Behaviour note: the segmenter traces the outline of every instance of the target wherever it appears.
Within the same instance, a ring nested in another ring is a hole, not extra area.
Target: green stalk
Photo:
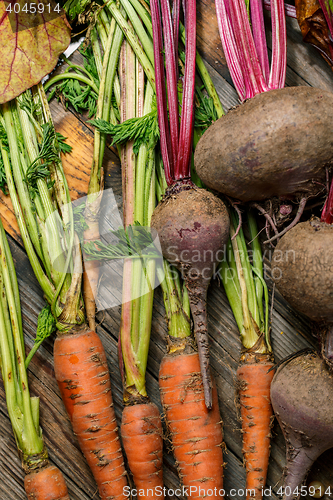
[[[20,328],[20,315],[17,314],[16,307],[17,300],[15,296],[15,292],[12,287],[12,281],[16,278],[15,274],[10,277],[6,259],[6,246],[4,242],[4,236],[5,234],[0,220],[0,251],[1,249],[0,261],[1,275],[3,280],[6,299],[8,304],[9,313],[11,321],[11,329],[8,329],[8,324],[5,319],[3,301],[0,302],[0,343],[2,363],[2,370],[6,391],[8,411],[12,422],[16,438],[22,452],[28,455],[34,455],[42,452],[44,445],[38,428],[36,429],[32,414],[31,401],[29,391],[27,375],[24,363],[25,355]],[[10,358],[10,353],[8,337],[12,335],[15,348],[15,359],[16,369],[14,372],[12,361]],[[22,414],[17,401],[17,390],[19,390],[22,401]],[[13,378],[15,371],[18,375],[18,388],[16,388]]]
[[[63,277],[63,273],[54,268],[53,263],[56,259],[58,268],[64,269],[65,263],[61,242],[59,238],[59,231],[57,225],[58,214],[55,209],[51,199],[50,192],[44,179],[37,179],[37,186],[39,193],[42,206],[43,215],[43,221],[47,221],[47,242],[45,241],[46,237],[41,232],[42,238],[42,249],[43,247],[43,241],[48,253],[44,252],[44,264],[47,270],[52,276],[54,284],[58,286]],[[17,107],[24,140],[30,163],[34,162],[38,155],[38,151],[36,137],[32,128],[27,113],[18,106]],[[65,290],[63,290],[62,302],[65,300]]]
[[[175,282],[174,275],[179,272],[173,267],[163,258],[163,270],[159,268],[157,270],[163,294],[164,304],[166,310],[168,329],[168,333],[171,337],[183,339],[191,335],[190,316],[185,311],[182,299],[178,292],[178,288]]]
[[[149,59],[140,45],[137,39],[130,26],[123,16],[121,12],[117,7],[114,1],[110,1],[107,3],[107,7],[126,37],[132,48],[139,60],[145,71],[147,78],[155,91],[155,78],[154,69]]]
[[[263,277],[262,253],[258,239],[258,232],[255,220],[252,214],[248,214],[248,222],[251,240],[253,266],[251,266],[244,236],[241,228],[236,236],[237,219],[233,210],[231,216],[230,239],[228,245],[225,259],[220,266],[220,273],[226,293],[238,327],[243,345],[247,350],[252,349],[256,344],[256,353],[267,353],[271,352],[271,348],[269,338],[269,329],[268,320],[269,316],[268,305],[268,289]],[[262,303],[263,293],[265,297],[265,311]]]
[[[38,231],[27,186],[23,179],[20,155],[18,148],[18,139],[16,134],[13,113],[13,103],[5,103],[3,106],[3,113],[11,156],[11,160],[16,187],[25,218],[26,223],[30,236],[39,258],[43,261],[43,257],[39,239]]]
[[[135,213],[135,220],[139,222],[142,225],[146,224],[144,215],[145,207],[150,196],[151,182],[151,173],[150,175],[146,173],[147,163],[147,157],[149,158],[149,152],[146,144],[141,144],[137,160],[136,172]],[[146,93],[144,101],[144,106],[143,115],[148,114],[151,109],[154,93],[153,89],[150,84],[147,84],[146,89]],[[145,186],[145,182],[148,184]]]
[[[92,88],[92,90],[98,94],[99,90],[98,88],[92,80],[84,76],[77,73],[62,73],[64,74],[57,75],[51,78],[45,83],[44,88],[45,92],[53,85],[59,81],[61,81],[67,79],[74,79],[86,84]]]
[[[102,56],[100,46],[98,41],[98,37],[97,30],[95,27],[92,31],[91,36],[91,42],[96,66],[98,75],[100,79],[101,77],[103,64],[102,63]]]
[[[260,318],[262,322],[264,321],[263,296],[264,292],[263,279],[263,262],[261,249],[260,244],[258,238],[258,231],[255,219],[253,213],[249,210],[247,215],[248,225],[250,235],[252,251],[253,268],[255,269],[256,276],[254,277],[257,300],[259,307]]]
[[[136,35],[139,39],[142,45],[143,50],[148,57],[152,65],[154,66],[154,53],[153,48],[152,35],[148,36],[144,28],[140,19],[135,10],[131,4],[130,0],[120,0],[121,3],[132,25]]]
[[[96,118],[101,118],[108,121],[110,116],[111,96],[109,89],[112,89],[120,52],[123,36],[121,31],[117,25],[114,31],[110,28],[110,35],[108,38],[108,46],[104,54],[102,75],[101,78],[97,108]],[[105,135],[95,130],[94,149],[94,154],[93,163],[88,191],[89,202],[92,202],[103,186],[102,166],[102,162],[105,148]],[[111,26],[113,21],[112,19]]]
[[[239,331],[243,331],[243,313],[241,301],[241,292],[238,278],[233,269],[229,266],[227,261],[222,261],[220,265],[220,269],[219,271],[226,293],[229,302],[235,318]]]
[[[132,5],[135,9],[146,28],[152,40],[153,34],[151,18],[151,14],[147,4],[145,8],[139,0],[130,0],[130,1]]]
[[[238,253],[240,260],[241,267],[245,282],[247,297],[247,301],[250,313],[254,321],[259,328],[260,326],[260,319],[259,310],[256,293],[255,286],[251,266],[249,261],[247,247],[242,228],[240,229],[237,236],[232,240],[232,244],[235,254],[235,245],[237,244]],[[232,213],[232,221],[230,233],[232,237],[235,233],[236,224],[238,223],[233,212]]]
[[[8,153],[0,140],[0,148],[3,160],[6,176],[8,189],[13,206],[14,211],[18,224],[23,242],[35,275],[48,301],[51,302],[55,291],[55,289],[50,281],[43,271],[36,253],[27,228],[16,191],[12,175],[12,171]]]

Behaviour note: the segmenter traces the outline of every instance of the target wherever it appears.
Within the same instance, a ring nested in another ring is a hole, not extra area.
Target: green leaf
[[[26,359],[25,364],[26,368],[27,368],[33,356],[43,341],[51,335],[56,329],[56,321],[51,311],[50,305],[46,305],[39,314],[38,319],[36,337],[33,346]]]
[[[68,139],[61,134],[62,133],[56,132],[56,137],[57,139],[60,152],[65,153],[63,154],[70,153],[72,150],[72,146],[71,146],[65,142]]]
[[[50,122],[42,125],[43,136],[40,147],[39,154],[29,166],[25,176],[25,181],[29,186],[30,188],[34,189],[38,179],[44,179],[50,176],[48,167],[51,163],[60,161],[59,156],[59,145],[57,148],[56,139],[56,134],[53,126]],[[42,159],[44,163],[40,163]]]
[[[71,20],[75,19],[78,15],[84,13],[88,5],[91,4],[91,0],[68,0],[64,2],[63,0],[60,2],[67,14],[70,19]]]
[[[109,260],[131,258],[162,258],[161,254],[155,246],[150,232],[146,228],[141,226],[139,222],[135,222],[132,226],[130,225],[125,229],[121,227],[116,231],[110,231],[118,240],[118,244],[106,244],[98,240],[93,242],[85,243],[83,247],[87,260]]]
[[[215,121],[216,121],[218,117],[216,111],[212,97],[203,96],[200,92],[196,92],[200,100],[199,106],[195,107],[195,127],[199,128],[206,129]]]
[[[81,203],[80,205],[74,206],[73,211],[74,225],[74,229],[78,236],[80,242],[83,242],[83,239],[84,231],[89,228],[89,226],[86,221],[84,215],[85,207],[86,207],[85,203]]]
[[[5,48],[1,53],[0,66],[0,103],[8,102],[27,89],[40,82],[43,77],[52,71],[56,64],[59,56],[68,46],[70,42],[70,28],[63,11],[59,13],[54,10],[56,4],[46,0],[39,0],[39,4],[44,6],[44,13],[31,13],[30,9],[33,4],[21,2],[14,3],[20,7],[18,14],[13,10],[14,1],[0,1],[0,46]],[[24,4],[28,6],[27,12],[22,11]]]
[[[159,137],[159,131],[156,106],[152,111],[142,117],[131,118],[117,125],[113,125],[106,121],[101,119],[90,120],[89,122],[97,128],[101,133],[110,134],[113,138],[112,144],[121,144],[130,140],[134,140],[133,149],[134,154],[138,154],[141,144],[146,144],[150,148],[154,147]]]

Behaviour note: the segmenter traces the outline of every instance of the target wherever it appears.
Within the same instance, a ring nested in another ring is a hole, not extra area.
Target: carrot
[[[205,403],[204,392],[200,368],[199,355],[195,352],[188,354],[168,354],[162,361],[160,369],[159,379],[161,398],[167,420],[167,424],[171,434],[174,453],[182,480],[184,486],[187,491],[184,492],[188,498],[200,498],[208,496],[212,499],[223,497],[223,458],[222,454],[223,440],[221,421],[219,410],[216,388],[213,384],[213,406],[211,411],[207,410]]]
[[[132,406],[125,406],[122,417],[121,433],[123,444],[132,473],[134,482],[138,491],[138,497],[143,498],[156,499],[161,497],[161,493],[163,489],[163,474],[162,470],[163,460],[163,447],[162,428],[159,410],[155,404],[151,403],[145,404],[136,404]]]
[[[269,371],[273,366],[273,356],[269,336],[269,330],[268,289],[263,277],[263,261],[256,222],[250,210],[247,214],[247,221],[251,242],[251,250],[252,258],[250,262],[244,234],[233,209],[231,215],[230,239],[228,244],[227,259],[221,265],[220,271],[225,290],[239,329],[243,348],[239,367],[236,374],[241,412],[244,465],[246,469],[246,499],[262,499],[266,479],[270,449],[270,430],[272,422],[272,408],[270,402],[270,386],[273,376],[273,370]],[[265,299],[265,310],[263,306],[263,295]]]
[[[32,472],[25,477],[24,485],[28,500],[70,500],[65,482],[62,474],[58,468],[52,465],[48,465],[47,467]]]
[[[243,454],[246,471],[246,480],[247,500],[257,499],[261,499],[263,495],[262,492],[266,482],[267,471],[270,451],[270,431],[273,419],[273,412],[270,400],[270,386],[274,374],[274,370],[268,371],[275,365],[264,356],[262,359],[257,359],[258,362],[240,365],[237,371],[238,390],[241,413],[243,440]]]
[[[54,345],[54,360],[55,374],[63,400],[81,449],[95,478],[102,500],[114,500],[123,498],[124,488],[127,484],[125,471],[112,399],[110,381],[105,352],[98,335],[94,332],[83,329],[77,333],[58,336]]]

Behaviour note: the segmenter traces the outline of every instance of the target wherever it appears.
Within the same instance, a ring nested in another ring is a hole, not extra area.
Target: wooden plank
[[[232,488],[243,489],[245,484],[245,471],[242,465],[242,449],[240,426],[235,403],[235,375],[240,353],[239,334],[223,288],[217,279],[210,286],[208,301],[211,367],[217,384],[221,414],[224,421],[224,434],[227,447],[225,477],[225,487],[230,499]],[[52,355],[54,338],[46,340],[31,363],[29,370],[29,377],[32,393],[41,397],[41,422],[51,459],[64,473],[72,500],[98,498],[96,487],[90,472],[80,452],[61,401],[53,370]],[[64,158],[64,166],[71,186],[73,199],[85,195],[92,158],[93,135],[91,126],[85,124],[86,118],[66,110],[60,103],[52,102],[51,108],[57,130],[69,138],[68,142],[74,147],[72,155]],[[212,77],[226,111],[239,102],[227,70],[218,33],[213,0],[201,0],[197,2],[198,12],[198,48],[205,57],[208,70]],[[25,336],[28,351],[33,344],[38,314],[44,304],[43,297],[26,256],[21,247],[16,243],[20,241],[6,198],[0,196],[0,210],[14,239],[11,244],[18,276],[21,296]],[[295,21],[288,20],[288,57],[287,84],[315,85],[333,90],[333,76],[331,70],[312,47],[302,44],[301,36]],[[304,347],[317,345],[308,320],[293,310],[275,290],[272,329],[272,342],[276,360],[280,360],[287,355]],[[0,500],[22,500],[26,498],[23,488],[23,475],[16,451],[5,403],[5,395],[0,385]],[[117,341],[120,324],[121,309],[119,305],[97,313],[99,325],[97,329],[107,353],[108,365],[111,373],[113,394],[117,419],[120,424],[122,409],[122,388],[117,359]],[[155,294],[147,376],[147,388],[151,398],[161,409],[158,386],[158,372],[160,363],[165,351],[167,332],[163,302],[161,291],[157,289]],[[285,463],[285,446],[281,431],[275,422],[267,484],[272,490],[272,494],[266,498],[277,500],[277,491]],[[121,174],[118,160],[112,152],[107,151],[105,163],[106,175],[106,188],[111,188],[117,197],[118,206],[121,210]],[[333,449],[323,454],[313,467],[309,478],[320,480],[326,487],[333,484]],[[164,457],[165,486],[173,490],[179,487],[179,480],[171,451],[166,445]],[[270,306],[272,302],[273,285],[270,277],[269,252],[266,251],[265,268],[270,295]],[[77,53],[71,57],[78,63],[82,58]],[[232,498],[243,499],[241,493]]]

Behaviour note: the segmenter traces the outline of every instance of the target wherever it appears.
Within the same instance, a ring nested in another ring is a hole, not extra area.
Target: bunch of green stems
[[[69,330],[73,325],[84,323],[84,314],[81,293],[81,253],[74,230],[73,215],[70,196],[61,161],[59,143],[54,128],[45,93],[41,83],[12,101],[2,105],[0,112],[0,153],[10,197],[23,242],[30,262],[55,319],[59,330]]]
[[[27,361],[25,357],[25,351],[18,284],[14,264],[4,229],[0,219],[0,285],[1,289],[0,300],[0,365],[2,378],[5,390],[8,412],[22,464],[24,470],[26,474],[47,464],[48,456],[39,424],[39,398],[30,396],[27,372]]]
[[[251,244],[248,248],[242,227],[238,228],[239,222],[237,213],[232,209],[230,214],[231,220],[230,236],[224,259],[221,264],[219,272],[240,333],[242,343],[245,349],[251,349],[256,345],[256,353],[272,353],[269,337],[269,312],[268,289],[264,277],[263,257],[259,240],[257,225],[252,210],[247,210],[247,226]],[[265,305],[264,309],[263,298]]]

